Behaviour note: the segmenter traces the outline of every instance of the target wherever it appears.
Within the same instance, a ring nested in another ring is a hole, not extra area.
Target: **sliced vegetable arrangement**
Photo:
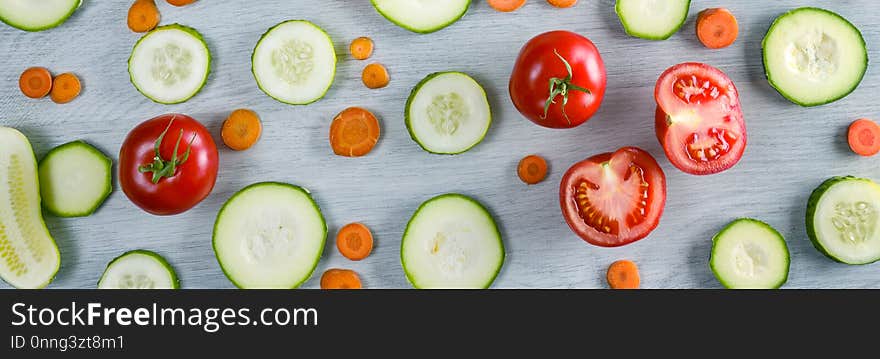
[[[0,21],[18,29],[31,32],[47,30],[58,26],[65,22],[81,5],[82,0],[42,0],[38,1],[30,0],[0,0]]]
[[[482,141],[489,129],[492,119],[491,110],[485,91],[480,84],[467,74],[459,72],[441,72],[429,75],[413,89],[406,104],[405,121],[412,139],[428,152],[438,154],[458,154],[467,151]]]
[[[134,46],[128,64],[128,69],[132,83],[138,91],[151,100],[163,104],[174,104],[184,102],[196,95],[206,83],[211,65],[211,54],[201,34],[192,28],[177,24],[158,27],[143,36]]]

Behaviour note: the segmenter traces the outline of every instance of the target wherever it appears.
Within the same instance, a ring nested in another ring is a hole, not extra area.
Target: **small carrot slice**
[[[880,125],[869,119],[862,118],[855,121],[849,126],[848,133],[848,144],[854,153],[864,156],[872,156],[880,152]]]
[[[611,264],[608,269],[606,278],[610,287],[613,289],[638,289],[640,285],[640,277],[637,265],[631,261],[627,260],[620,260]]]
[[[368,37],[359,37],[351,42],[350,47],[350,52],[352,57],[358,60],[363,60],[368,58],[372,55],[373,51],[374,45],[373,41]]]
[[[698,16],[696,28],[696,32],[699,39],[707,48],[716,49],[727,47],[734,43],[738,36],[738,23],[734,15],[728,10],[724,8],[712,8],[701,11]]]
[[[548,166],[545,159],[537,155],[530,155],[523,158],[519,163],[517,171],[520,179],[527,184],[538,184],[546,178],[548,171]]]
[[[127,21],[128,27],[134,32],[147,32],[155,28],[160,21],[160,14],[154,0],[136,0],[131,6],[128,12]]]
[[[577,0],[547,0],[548,3],[553,6],[559,8],[566,8],[574,6],[577,2]]]
[[[172,5],[180,7],[181,6],[183,6],[194,3],[197,0],[167,0],[168,3]]]
[[[320,283],[321,289],[361,289],[362,285],[361,281],[357,273],[351,270],[343,269],[329,269],[322,275]]]
[[[81,91],[81,84],[79,78],[75,75],[71,73],[64,73],[54,77],[52,84],[52,88],[50,92],[50,96],[53,101],[60,104],[68,103],[78,97]]]
[[[357,107],[351,107],[344,110],[335,117],[331,124],[329,138],[331,146],[335,154],[348,157],[359,157],[368,154],[373,148],[378,141],[380,134],[380,127],[377,118],[369,111],[365,109]]]
[[[370,255],[373,247],[373,237],[369,228],[365,225],[361,223],[350,223],[341,228],[338,233],[336,239],[336,244],[339,251],[342,255],[351,260],[358,261],[363,259]]]
[[[224,143],[230,148],[237,151],[245,150],[253,146],[259,140],[262,130],[262,125],[259,117],[254,111],[246,109],[237,109],[230,114],[223,124],[221,132],[221,136]]]
[[[21,75],[19,79],[19,84],[21,92],[26,96],[32,98],[42,98],[49,94],[51,90],[53,81],[52,76],[48,69],[41,67],[32,67],[25,70]]]
[[[488,0],[489,6],[496,10],[500,12],[511,12],[516,10],[522,7],[526,2],[526,0]]]
[[[374,63],[366,66],[363,71],[362,76],[362,80],[365,86],[371,89],[376,89],[386,87],[390,80],[388,71],[382,64]]]

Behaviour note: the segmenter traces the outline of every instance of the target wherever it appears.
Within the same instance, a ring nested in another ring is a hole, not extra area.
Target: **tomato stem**
[[[568,122],[571,123],[565,111],[565,108],[568,102],[568,97],[569,91],[580,91],[588,94],[592,94],[590,90],[572,83],[573,77],[573,72],[569,62],[554,49],[555,54],[563,63],[567,71],[567,76],[564,78],[560,78],[554,77],[549,79],[549,90],[550,94],[545,103],[544,110],[544,114],[542,118],[546,118],[551,104],[555,103],[555,98],[560,95],[563,97],[562,104],[562,111],[563,115]]]
[[[152,173],[152,183],[156,184],[164,177],[171,177],[175,175],[177,167],[184,164],[190,156],[192,143],[195,139],[195,133],[192,137],[188,144],[187,149],[183,155],[178,159],[179,146],[184,134],[184,130],[180,128],[179,136],[175,145],[172,158],[167,161],[163,159],[160,153],[160,148],[165,136],[169,130],[174,120],[173,116],[167,126],[159,136],[156,141],[154,147],[154,154],[153,162],[139,167],[138,169],[140,173]]]

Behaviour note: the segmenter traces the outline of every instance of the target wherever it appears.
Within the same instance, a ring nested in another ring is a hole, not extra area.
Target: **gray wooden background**
[[[863,30],[872,60],[880,57],[880,2],[869,0],[834,1],[694,0],[688,22],[669,41],[655,42],[626,37],[613,11],[613,0],[583,0],[571,9],[554,9],[541,0],[532,0],[516,13],[499,13],[477,0],[463,20],[440,32],[419,36],[392,25],[374,11],[367,0],[296,1],[284,0],[206,0],[178,9],[158,0],[163,25],[177,22],[194,27],[204,35],[215,59],[208,83],[201,93],[183,105],[158,105],[139,94],[128,81],[126,60],[139,35],[130,32],[124,23],[130,0],[86,0],[80,10],[61,28],[30,34],[0,24],[0,125],[16,127],[30,138],[38,157],[57,145],[82,138],[116,158],[126,132],[142,121],[169,111],[187,113],[208,125],[219,142],[219,127],[229,111],[243,106],[258,111],[264,122],[264,137],[252,150],[237,153],[221,147],[219,177],[213,193],[195,209],[174,217],[156,217],[137,209],[118,188],[94,216],[77,219],[45,218],[62,252],[62,267],[50,288],[93,288],[108,261],[127,250],[141,248],[158,251],[175,266],[185,288],[230,288],[211,251],[212,225],[219,207],[236,191],[255,181],[285,181],[310,188],[328,221],[331,236],[317,270],[304,287],[317,288],[321,272],[333,266],[358,270],[367,288],[409,288],[399,261],[399,242],[407,220],[422,201],[440,193],[459,192],[473,196],[489,207],[501,226],[508,255],[494,288],[602,288],[606,266],[622,257],[639,263],[644,288],[718,288],[707,264],[712,235],[732,219],[746,215],[771,223],[786,237],[793,258],[787,288],[880,288],[880,264],[857,266],[837,264],[819,254],[806,239],[803,214],[810,191],[828,176],[852,174],[880,179],[880,158],[861,158],[849,152],[844,134],[849,123],[859,117],[880,118],[880,73],[871,67],[860,87],[848,97],[830,105],[806,109],[787,102],[769,86],[763,75],[760,42],[774,17],[789,9],[807,5],[826,7],[843,15]],[[739,87],[750,138],[743,160],[729,172],[705,177],[686,175],[669,164],[654,135],[652,93],[657,76],[667,67],[683,61],[703,61],[724,70]],[[654,154],[666,172],[669,186],[666,211],[657,230],[641,242],[615,249],[594,247],[577,238],[564,223],[557,202],[559,178],[570,165],[586,157],[627,145],[639,146]],[[608,91],[601,110],[589,123],[571,130],[545,130],[520,117],[507,96],[507,78],[520,47],[532,36],[553,29],[573,30],[592,39],[601,51],[608,70]],[[486,140],[467,153],[451,157],[426,154],[410,139],[403,122],[403,107],[410,90],[426,73],[456,69],[472,74],[488,91],[495,118]],[[299,107],[276,102],[259,91],[250,72],[250,53],[262,33],[271,26],[286,19],[308,19],[323,27],[332,37],[340,57],[336,81],[323,101]],[[384,130],[378,146],[366,157],[354,159],[333,156],[327,138],[331,118],[353,104],[367,108],[379,116]],[[57,73],[71,71],[79,75],[85,88],[80,98],[66,106],[23,97],[16,83],[21,70],[37,64]],[[694,20],[699,9],[727,6],[740,20],[740,38],[732,47],[721,50],[705,50],[694,36]],[[337,252],[332,240],[339,226],[360,220],[372,227],[377,241],[373,255],[358,263],[347,260]],[[552,163],[547,181],[527,188],[514,174],[518,159],[530,153],[542,154]],[[369,91],[360,82],[360,70],[372,60],[387,65],[393,80],[387,88]],[[348,42],[359,36],[372,36],[377,47],[371,60],[357,62],[347,55]]]

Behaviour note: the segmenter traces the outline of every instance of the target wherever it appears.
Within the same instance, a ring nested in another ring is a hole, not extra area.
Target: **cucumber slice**
[[[39,164],[40,192],[43,198],[43,207],[54,215],[62,217],[79,217],[91,215],[102,204],[112,191],[111,174],[112,161],[98,149],[82,141],[75,141],[54,148],[44,157]]]
[[[325,31],[313,23],[303,20],[290,20],[279,24],[271,28],[261,37],[254,50],[252,57],[252,72],[259,88],[269,96],[281,102],[294,105],[305,105],[316,101],[324,97],[334,81],[337,61],[335,50],[331,39]]]
[[[864,38],[859,30],[851,23],[839,15],[824,9],[806,7],[793,10],[782,15],[773,22],[762,43],[764,65],[769,83],[783,96],[792,102],[805,107],[822,105],[836,101],[846,96],[857,88],[865,74],[868,63],[868,55]]]
[[[734,220],[713,237],[713,245],[710,257],[710,267],[716,277],[726,288],[735,289],[773,289],[781,287],[787,280],[790,266],[790,258],[788,249],[785,241],[781,234],[769,225],[761,221],[748,218]]]
[[[472,198],[458,194],[445,194],[433,198],[423,203],[414,214],[408,223],[401,244],[401,262],[407,277],[414,287],[419,289],[446,288],[481,289],[490,287],[500,270],[505,258],[505,251],[500,232],[493,218],[484,206]]]
[[[134,250],[125,253],[111,261],[104,272],[98,283],[98,289],[179,289],[179,280],[173,268],[163,257],[151,251],[143,250]]]
[[[428,75],[412,90],[406,105],[405,122],[411,136],[425,151],[438,154],[458,154],[467,151],[482,141],[491,125],[491,109],[484,89],[469,75],[459,72],[442,72]]]
[[[58,26],[65,22],[81,5],[81,0],[0,0],[0,21],[18,29],[31,32],[47,30]]]
[[[173,104],[185,102],[197,94],[206,83],[211,64],[211,54],[202,36],[195,29],[178,24],[173,24],[156,28],[145,35],[135,44],[128,62],[128,68],[131,82],[142,94],[155,102],[163,104]]]
[[[678,31],[686,20],[689,12],[690,0],[617,0],[615,10],[627,34],[634,37],[651,40],[666,40]]]
[[[869,179],[848,176],[844,177],[834,177],[827,180],[814,190],[809,198],[806,215],[806,227],[808,236],[815,247],[821,252],[833,260],[848,264],[867,264],[880,260],[880,225],[878,225],[878,211],[880,211],[880,186]]]
[[[60,254],[56,244],[45,225],[41,211],[38,175],[36,162],[32,148],[26,137],[17,130],[6,127],[0,127],[0,277],[12,286],[19,288],[41,288],[46,286],[52,281],[60,266]]]
[[[468,10],[471,0],[421,0],[417,1],[409,0],[371,0],[373,7],[385,18],[395,24],[410,31],[423,34],[438,31],[458,21]]]
[[[327,235],[327,227],[320,210],[306,189],[285,183],[265,182],[250,185],[232,196],[221,209],[216,219],[213,236],[213,245],[216,257],[226,276],[239,288],[268,288],[285,289],[296,288],[311,276],[322,254]]]

